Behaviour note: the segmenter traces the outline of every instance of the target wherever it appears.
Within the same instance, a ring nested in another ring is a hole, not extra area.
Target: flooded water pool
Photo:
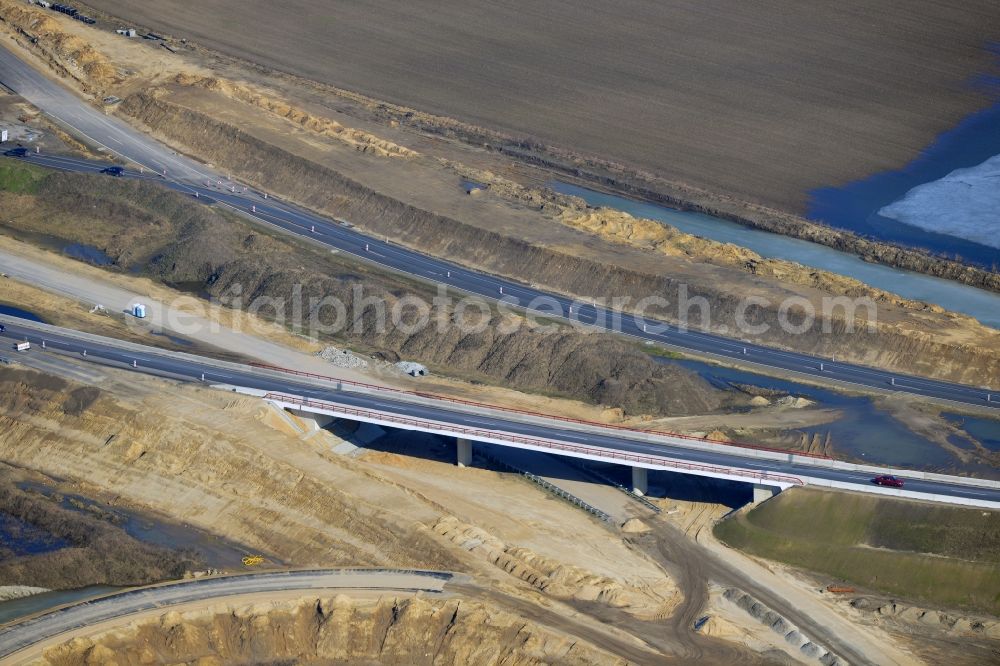
[[[58,496],[60,506],[65,509],[92,515],[99,512],[104,519],[121,528],[130,536],[142,542],[171,549],[193,549],[200,553],[207,567],[225,569],[242,569],[242,557],[249,553],[244,547],[217,537],[196,527],[169,522],[153,515],[123,507],[110,505],[90,498],[70,493],[59,492],[49,485],[32,481],[23,481],[17,484],[20,489],[37,492],[51,498]]]
[[[46,323],[43,319],[34,312],[11,305],[0,303],[0,315],[7,315],[41,323]]]
[[[903,423],[878,407],[870,396],[853,395],[789,380],[769,377],[748,371],[691,360],[660,361],[675,363],[696,373],[718,388],[730,388],[736,385],[749,385],[813,400],[823,407],[834,408],[841,413],[841,417],[831,422],[797,430],[808,436],[829,437],[838,456],[878,465],[899,466],[917,469],[944,469],[962,465],[961,461],[949,451],[937,443],[912,431]]]
[[[855,278],[872,286],[911,299],[929,302],[969,315],[994,328],[1000,328],[1000,295],[951,281],[863,261],[857,256],[814,243],[751,228],[704,214],[678,210],[654,204],[635,201],[620,196],[603,193],[562,182],[551,182],[548,186],[556,192],[580,197],[592,206],[603,206],[626,212],[634,216],[659,221],[700,237],[746,247],[765,257],[789,260],[811,267]]]
[[[5,513],[0,513],[0,552],[6,551],[13,557],[36,555],[55,551],[70,546],[69,542],[31,524],[23,521],[16,517]]]
[[[1000,258],[1000,249],[955,236],[956,225],[948,225],[946,214],[940,214],[941,224],[937,229],[925,228],[903,223],[879,213],[885,207],[901,200],[914,188],[943,179],[956,170],[977,167],[1000,154],[1000,101],[990,107],[970,115],[952,129],[943,133],[915,159],[901,169],[875,174],[867,178],[839,186],[815,189],[811,192],[807,214],[809,218],[870,237],[924,249],[950,257],[958,255],[964,260],[987,268],[994,267]],[[994,85],[994,94],[1000,92],[1000,85]],[[941,206],[953,207],[942,200]]]
[[[991,451],[1000,452],[1000,420],[981,417],[975,417],[946,412],[941,415],[947,419],[985,447]]]
[[[93,264],[99,266],[106,266],[113,265],[114,261],[101,250],[93,246],[81,244],[72,244],[66,246],[62,249],[63,253],[75,259]]]

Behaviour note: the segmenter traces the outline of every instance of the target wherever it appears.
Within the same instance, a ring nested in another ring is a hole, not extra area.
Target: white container
[[[146,318],[146,309],[145,305],[141,304],[135,304],[133,307],[133,315],[137,318]]]

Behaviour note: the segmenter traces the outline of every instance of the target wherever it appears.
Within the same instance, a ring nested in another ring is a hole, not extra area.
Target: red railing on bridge
[[[729,440],[719,440],[661,430],[647,429],[591,421],[583,419],[546,414],[512,407],[507,407],[446,396],[354,381],[250,361],[249,366],[280,372],[379,391],[413,396],[445,402],[507,412],[606,429],[652,435],[666,436],[713,445],[722,445],[783,454],[790,454],[832,461],[832,457],[820,454],[788,450]]]
[[[497,431],[462,426],[398,415],[386,412],[358,408],[281,393],[266,393],[264,399],[335,412],[347,416],[375,419],[403,426],[414,426],[440,431],[445,430],[452,434],[467,436],[473,438],[487,438],[568,453],[581,453],[627,463],[642,463],[665,466],[693,472],[709,472],[754,478],[763,482],[768,481],[804,485],[802,480],[794,476],[722,466],[686,462],[658,456],[629,453],[612,449],[573,444]]]

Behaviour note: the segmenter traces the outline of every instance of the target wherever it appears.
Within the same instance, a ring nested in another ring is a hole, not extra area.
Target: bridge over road
[[[343,418],[454,437],[463,463],[468,461],[473,442],[484,442],[625,465],[637,470],[659,469],[752,483],[765,495],[795,485],[810,485],[914,498],[943,503],[1000,508],[1000,482],[916,471],[886,469],[806,455],[665,433],[637,430],[514,411],[372,385],[353,384],[332,378],[294,374],[276,369],[224,362],[192,354],[168,351],[4,316],[6,345],[12,347],[15,340],[29,340],[33,346],[27,354],[67,353],[88,361],[176,379],[220,385],[265,398],[285,409],[332,418]],[[891,472],[905,479],[906,489],[881,488],[870,483],[873,475]],[[636,486],[641,492],[644,472],[635,472]]]

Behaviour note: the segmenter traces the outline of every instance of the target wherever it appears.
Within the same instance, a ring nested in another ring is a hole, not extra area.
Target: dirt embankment
[[[638,299],[665,293],[673,306],[666,310],[650,308],[649,313],[671,320],[678,317],[674,297],[685,289],[689,299],[704,297],[710,304],[711,325],[720,331],[746,330],[738,318],[744,295],[708,281],[694,283],[581,258],[560,250],[540,246],[419,209],[375,191],[334,170],[311,163],[232,126],[147,92],[131,96],[120,105],[121,112],[151,129],[167,141],[233,171],[250,182],[262,184],[312,208],[348,219],[375,234],[390,236],[423,251],[442,256],[460,256],[471,265],[572,294]],[[745,311],[747,324],[767,327],[765,334],[745,336],[767,344],[972,384],[987,384],[1000,373],[999,335],[965,317],[932,313],[918,313],[928,318],[927,331],[914,331],[904,322],[881,322],[872,330],[862,322],[845,321],[840,307],[820,316],[805,334],[788,333],[782,328],[776,303],[766,306],[751,305]],[[689,325],[699,328],[705,313],[698,307],[690,309]],[[791,322],[799,322],[792,307]]]
[[[592,207],[578,197],[557,194],[551,191],[526,188],[511,180],[485,170],[470,168],[454,162],[447,162],[447,166],[463,177],[484,185],[487,190],[501,197],[525,204],[570,227],[588,232],[611,241],[676,257],[686,257],[716,265],[736,268],[749,274],[775,279],[785,284],[800,285],[852,297],[869,297],[876,301],[916,310],[927,310],[938,313],[946,311],[942,307],[922,302],[904,299],[892,293],[866,285],[859,280],[829,272],[813,269],[791,261],[763,257],[755,252],[731,243],[722,243],[683,232],[669,225],[649,219],[637,218],[626,212],[604,207]]]
[[[511,332],[501,328],[511,319],[495,311],[483,316],[482,326],[465,328],[455,325],[455,304],[434,304],[426,326],[408,326],[411,320],[390,317],[397,305],[416,297],[430,304],[434,296],[426,287],[258,231],[242,220],[227,216],[154,185],[89,176],[52,173],[35,182],[34,193],[0,193],[8,217],[0,225],[16,232],[44,233],[66,241],[93,244],[105,251],[121,269],[138,270],[166,283],[196,286],[232,306],[246,308],[278,299],[285,305],[278,314],[269,306],[257,310],[262,317],[280,317],[291,326],[296,299],[303,311],[302,329],[307,332],[312,318],[332,336],[370,353],[421,361],[435,368],[528,391],[551,393],[624,409],[629,414],[671,415],[702,413],[745,402],[743,396],[717,390],[691,372],[671,364],[659,363],[623,341],[604,334],[587,334],[564,327],[552,332],[522,326]],[[333,299],[344,304],[344,311],[318,305]],[[476,322],[473,308],[467,322]]]
[[[624,554],[629,566],[618,575],[614,565],[599,562],[615,574],[595,575],[571,554],[545,541],[546,525],[537,526],[529,536],[542,541],[531,550],[506,537],[507,560],[544,572],[553,585],[540,586],[513,566],[493,566],[482,557],[468,555],[466,546],[433,526],[457,520],[415,483],[386,476],[364,460],[334,454],[332,435],[293,428],[287,418],[255,398],[233,398],[226,392],[180,386],[123,373],[106,380],[107,390],[85,409],[79,406],[81,387],[31,370],[0,369],[0,460],[51,477],[80,481],[114,495],[122,504],[157,508],[172,520],[198,527],[278,563],[294,566],[386,566],[419,567],[476,573],[536,599],[588,600],[643,615],[654,609],[668,609],[678,593],[668,577],[637,554]],[[567,522],[596,540],[618,539],[571,506],[559,504],[550,509],[559,529]],[[651,574],[653,582],[632,579],[638,569]],[[545,494],[529,486],[519,486],[523,492]],[[512,530],[510,519],[500,516],[499,523]],[[17,582],[32,584],[40,582],[23,576]],[[468,530],[480,529],[469,521],[461,524]],[[492,484],[487,472],[482,484]]]
[[[745,513],[736,514],[715,526],[715,534],[726,543],[755,556],[768,558],[806,569],[831,580],[931,604],[939,608],[957,608],[997,614],[1000,606],[1000,512],[970,508],[952,507],[888,498],[797,488]]]
[[[581,568],[540,556],[530,549],[506,543],[482,529],[462,522],[453,516],[443,516],[431,529],[462,548],[482,557],[497,567],[529,583],[548,595],[558,598],[597,602],[618,608],[623,608],[640,617],[654,618],[668,616],[680,600],[676,587],[665,578],[659,590],[644,589],[640,592],[608,577],[600,576]]]
[[[916,653],[928,664],[947,662],[955,666],[977,666],[994,661],[1000,649],[1000,620],[995,616],[980,616],[949,612],[915,606],[884,597],[864,595],[842,594],[837,603],[846,614],[857,622],[877,624],[908,641]]]
[[[265,452],[266,445],[288,448],[281,434],[261,425],[254,409],[236,402],[227,413],[213,392],[205,390],[205,398],[215,408],[192,411],[191,396],[178,400],[177,411],[158,410],[155,405],[164,400],[162,393],[136,388],[141,399],[124,403],[118,395],[105,395],[89,408],[75,413],[62,408],[77,387],[35,372],[0,369],[0,459],[54,477],[79,479],[141,505],[160,508],[179,521],[194,524],[258,552],[295,564],[332,566],[401,565],[454,568],[458,563],[417,524],[381,507],[407,503],[407,492],[381,487],[362,497],[355,493],[364,476],[332,464],[325,466],[355,480],[342,484],[306,472]],[[221,420],[231,429],[228,435],[221,435]]]
[[[115,92],[122,92],[116,87],[124,82],[144,76],[153,76],[167,72],[152,72],[146,62],[129,62],[127,66],[115,63],[100,46],[89,43],[81,34],[80,26],[71,23],[67,26],[50,13],[9,0],[0,0],[0,19],[9,25],[57,72],[74,80],[86,91],[99,97]],[[416,157],[418,153],[406,147],[356,128],[347,127],[337,121],[313,114],[244,84],[218,77],[201,74],[198,67],[176,74],[173,79],[181,85],[195,86],[219,93],[228,98],[254,106],[293,123],[317,135],[338,140],[362,152],[383,157],[408,158]],[[84,33],[96,34],[96,29]]]
[[[126,77],[104,54],[95,49],[85,40],[64,29],[56,19],[42,11],[11,0],[0,0],[0,21],[6,22],[30,42],[39,47],[37,51],[42,54],[50,66],[58,72],[73,79],[87,91],[98,94],[121,82]]]
[[[459,599],[385,598],[375,601],[338,596],[330,598],[306,598],[291,602],[275,602],[238,606],[217,605],[200,611],[174,612],[91,637],[78,639],[45,651],[41,663],[53,666],[69,666],[84,663],[195,663],[205,666],[227,663],[286,663],[309,664],[353,663],[400,664],[506,664],[520,666],[622,664],[626,663],[578,638],[568,636],[510,613],[478,602]]]
[[[181,85],[199,87],[219,93],[225,97],[251,105],[297,124],[302,127],[321,136],[331,137],[353,146],[356,150],[384,157],[398,157],[405,158],[416,157],[418,152],[355,128],[348,128],[333,120],[317,116],[242,84],[215,77],[208,77],[185,74],[178,74],[175,78],[175,82]]]

